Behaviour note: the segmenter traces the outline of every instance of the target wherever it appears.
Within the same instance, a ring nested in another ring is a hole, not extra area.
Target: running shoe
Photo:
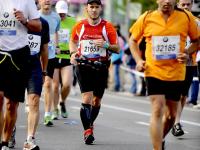
[[[59,111],[60,110],[56,109],[52,112],[52,118],[50,119],[54,120],[58,120],[59,115]]]
[[[193,108],[198,109],[200,109],[200,103],[198,104],[193,106]]]
[[[64,103],[60,103],[60,112],[62,117],[64,118],[68,118],[68,112],[67,111]]]
[[[6,146],[2,146],[1,150],[10,150],[10,148]]]
[[[16,133],[16,126],[15,126],[12,133],[11,137],[8,143],[8,147],[10,148],[14,148],[16,143],[15,137]]]
[[[31,138],[25,141],[23,150],[40,150],[39,146],[37,144],[36,146],[35,138],[31,137]]]
[[[50,116],[45,116],[44,119],[44,125],[49,126],[53,126],[52,117]]]
[[[93,135],[92,129],[88,129],[84,131],[84,138],[85,144],[88,144],[89,145],[93,143],[95,139]]]
[[[178,123],[174,125],[171,131],[171,133],[175,136],[180,136],[184,135],[184,132],[180,123]]]

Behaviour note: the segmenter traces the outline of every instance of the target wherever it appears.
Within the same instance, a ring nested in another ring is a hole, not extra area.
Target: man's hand
[[[95,45],[98,47],[101,47],[101,49],[104,45],[106,41],[105,41],[102,39],[96,39],[98,40],[93,40]]]
[[[77,65],[77,61],[75,60],[78,54],[79,53],[76,52],[72,53],[70,59],[70,63],[74,65]]]
[[[24,25],[28,24],[27,23],[27,20],[24,16],[23,12],[19,10],[16,10],[14,7],[14,15],[16,19]]]
[[[60,48],[58,47],[56,47],[56,54],[60,54],[61,52]]]
[[[143,60],[139,60],[136,65],[136,70],[140,72],[143,72],[145,69],[145,61]]]
[[[179,53],[177,57],[177,61],[180,63],[186,63],[188,56],[186,53]]]

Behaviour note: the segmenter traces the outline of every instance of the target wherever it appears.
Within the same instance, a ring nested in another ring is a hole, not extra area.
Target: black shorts
[[[186,69],[186,73],[185,80],[183,82],[181,94],[183,96],[188,96],[189,89],[193,80],[194,74],[196,70],[197,72],[197,66],[187,66]]]
[[[58,69],[63,68],[63,67],[71,65],[70,60],[71,59],[69,59],[55,58],[56,62],[55,63],[55,68]]]
[[[200,81],[200,61],[196,64],[198,64],[197,67],[197,75],[199,79],[199,83]]]
[[[182,84],[183,84],[183,81],[166,81],[160,80],[156,78],[150,77],[146,77],[146,81],[148,94],[149,96],[152,95],[165,95],[165,97],[167,100],[171,100],[178,101],[180,100]]]
[[[31,70],[31,74],[28,81],[27,90],[28,94],[36,94],[40,96],[42,91],[43,79],[42,74],[42,70],[39,56],[38,55],[34,55],[32,56],[31,57],[31,64],[30,66]]]
[[[53,79],[53,76],[56,62],[56,58],[53,58],[48,60],[47,72],[47,76],[48,76]]]
[[[1,69],[0,78],[0,91],[2,91],[4,92],[4,96],[8,98],[13,101],[20,102],[24,102],[25,89],[27,85],[29,76],[30,76],[30,50],[28,46],[24,46],[26,47],[16,50],[15,50],[8,52],[10,56],[4,54],[0,54],[0,71]]]
[[[89,66],[79,65],[78,64],[75,68],[75,73],[80,87],[81,93],[90,92],[88,91],[93,91],[94,96],[96,96],[100,98],[102,98],[106,87],[107,87],[108,73],[108,67],[102,67],[102,68],[98,70],[94,69]]]

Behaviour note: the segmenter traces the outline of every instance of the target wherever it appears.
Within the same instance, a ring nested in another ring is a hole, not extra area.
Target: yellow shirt
[[[146,62],[145,77],[152,77],[157,78],[161,80],[168,81],[181,81],[185,79],[185,64],[182,64],[177,61],[176,57],[179,52],[184,52],[186,39],[188,35],[192,41],[198,39],[198,34],[197,25],[191,13],[178,10],[174,10],[166,22],[158,10],[156,10],[152,12],[147,12],[140,16],[136,22],[130,29],[130,31],[137,42],[142,36],[146,38],[146,50],[145,52]]]

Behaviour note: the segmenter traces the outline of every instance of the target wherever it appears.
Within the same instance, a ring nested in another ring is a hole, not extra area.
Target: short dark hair
[[[88,0],[87,3],[87,4],[96,3],[99,5],[102,5],[101,0]]]
[[[191,0],[191,2],[192,4],[194,0]],[[177,0],[178,3],[180,0]]]

